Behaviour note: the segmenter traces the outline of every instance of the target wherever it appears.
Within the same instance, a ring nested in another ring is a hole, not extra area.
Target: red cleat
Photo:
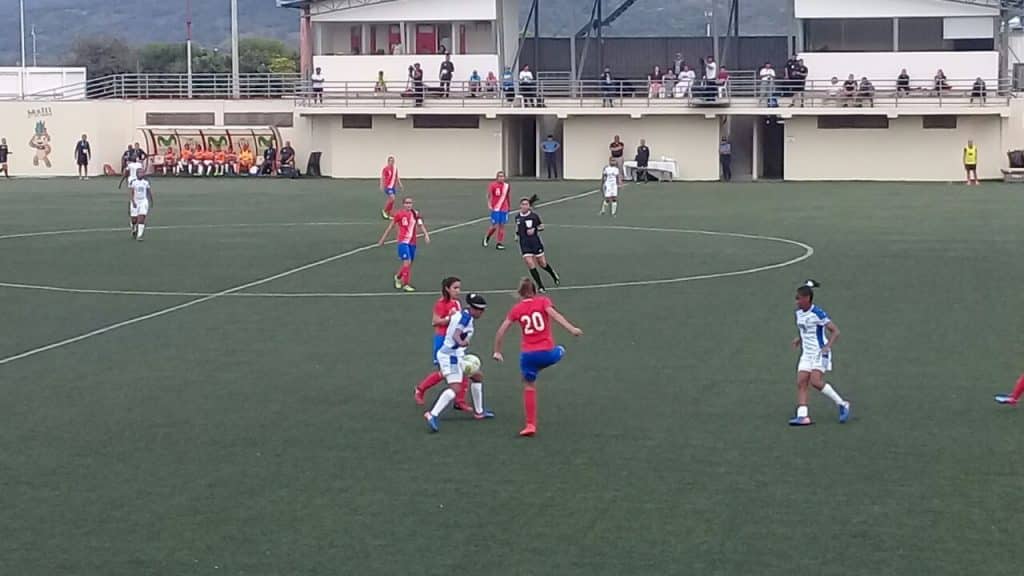
[[[414,398],[416,405],[421,406],[425,404],[424,394],[425,393],[418,388],[415,388],[414,394]]]
[[[535,435],[536,431],[536,425],[526,425],[524,429],[519,432],[519,436],[526,437],[531,437]]]

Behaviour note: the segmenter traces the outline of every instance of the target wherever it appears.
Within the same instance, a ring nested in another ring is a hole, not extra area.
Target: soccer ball
[[[463,357],[463,368],[465,376],[469,376],[479,371],[481,367],[481,360],[476,355],[468,354]]]

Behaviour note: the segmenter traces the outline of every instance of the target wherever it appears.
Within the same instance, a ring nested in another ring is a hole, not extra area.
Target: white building
[[[87,73],[86,68],[81,67],[0,67],[0,99],[11,99],[21,97],[23,89],[25,98],[51,98],[70,97],[74,98],[84,96]]]
[[[500,77],[503,66],[514,59],[518,42],[518,2],[514,0],[310,0],[308,4],[311,23],[313,66],[321,68],[328,82],[374,82],[379,71],[384,71],[385,80],[392,86],[403,87],[410,65],[417,61],[425,71],[425,82],[436,82],[444,52],[450,53],[456,68],[454,82],[466,81],[474,69],[484,78],[490,71]]]
[[[826,80],[834,76],[844,79],[848,74],[880,81],[893,81],[904,67],[915,82],[930,82],[940,68],[949,80],[968,81],[980,77],[991,81],[999,77],[999,56],[994,36],[999,24],[999,11],[995,8],[946,0],[794,0],[800,55],[806,61],[811,80]]]

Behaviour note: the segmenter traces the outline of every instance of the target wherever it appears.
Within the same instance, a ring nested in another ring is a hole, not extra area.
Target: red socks
[[[395,276],[401,281],[402,281],[403,285],[409,285],[411,282],[411,267],[403,265],[399,270]]]
[[[468,378],[464,378],[461,384],[461,387],[457,390],[455,399],[455,403],[459,405],[466,406],[466,396],[469,389],[469,382]]]
[[[1024,397],[1024,374],[1018,380],[1013,391],[1011,395],[1014,400],[1020,400],[1023,395]]]
[[[394,206],[395,200],[393,196],[389,196],[386,201],[384,209],[385,213],[386,211],[389,215],[393,213],[392,212]]]
[[[489,240],[495,233],[495,226],[490,226],[485,237]]]
[[[505,231],[504,227],[499,227],[497,230],[497,240],[500,244],[504,242],[505,235]]]
[[[524,411],[525,411],[526,425],[531,426],[536,426],[536,388],[531,385],[527,385],[524,389],[523,393]]]
[[[444,376],[438,371],[433,371],[419,384],[417,386],[417,390],[422,393],[425,392],[434,386],[444,381]]]

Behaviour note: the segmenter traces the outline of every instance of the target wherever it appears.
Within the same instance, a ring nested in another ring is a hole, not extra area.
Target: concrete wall
[[[372,90],[378,72],[383,69],[389,92],[402,92],[405,88],[408,75],[408,67],[414,63],[419,62],[424,71],[424,81],[429,86],[439,86],[440,66],[445,57],[440,55],[343,55],[341,56],[313,56],[314,67],[320,67],[328,84],[324,89],[329,92],[340,87],[330,85],[335,82],[355,82],[363,85],[353,84],[352,89]],[[487,72],[492,71],[500,78],[501,70],[498,66],[498,54],[470,54],[468,55],[452,55],[452,61],[456,68],[454,76],[454,82],[468,82],[472,70],[478,70],[482,78],[486,78]]]
[[[496,172],[502,169],[502,120],[480,118],[480,129],[413,129],[413,118],[399,119],[393,116],[377,115],[373,119],[373,129],[343,129],[340,116],[321,116],[313,118],[313,148],[324,153],[322,167],[327,174],[337,178],[377,178],[389,154],[396,156],[401,175],[406,178],[493,178]]]
[[[25,72],[25,83],[24,87],[25,95],[29,96],[40,94],[70,97],[79,97],[84,91],[84,86],[86,79],[86,67],[26,67]],[[22,68],[18,67],[0,67],[0,99],[9,98],[20,97]]]
[[[918,17],[974,16],[997,16],[999,10],[980,6],[976,6],[941,0],[795,0],[794,7],[795,16],[800,19],[821,18],[873,18]]]
[[[493,21],[497,19],[497,0],[398,0],[342,10],[329,11],[327,3],[313,5],[311,10],[313,22],[339,21],[344,22],[417,22],[479,20]]]
[[[974,52],[881,52],[859,53],[818,53],[806,52],[800,54],[809,70],[809,79],[813,81],[827,81],[836,75],[842,82],[851,72],[858,79],[867,76],[879,88],[893,89],[902,68],[906,68],[915,87],[931,87],[937,70],[941,68],[954,87],[968,89],[979,76],[988,81],[990,86],[994,86],[995,79],[999,77],[999,54],[994,51]]]
[[[223,125],[224,112],[271,112],[294,111],[291,101],[268,101],[169,101],[151,100],[146,101],[103,101],[47,102],[20,101],[0,102],[0,118],[4,119],[0,136],[6,138],[12,154],[9,160],[12,175],[40,177],[74,175],[77,170],[73,156],[75,144],[83,133],[88,134],[93,154],[91,173],[98,174],[104,163],[119,167],[121,155],[128,143],[142,139],[138,128],[145,126],[147,112],[215,112],[216,125]],[[310,149],[311,128],[307,120],[296,115],[294,128],[280,128],[283,139],[291,140],[303,165]],[[51,152],[47,155],[30,146],[29,141],[48,142]],[[38,123],[45,133],[35,136]],[[52,165],[46,167],[46,156]]]
[[[1004,121],[997,115],[983,116],[959,116],[956,129],[923,129],[921,116],[906,116],[890,119],[888,129],[818,129],[816,117],[797,117],[786,120],[785,173],[787,180],[886,180],[957,181],[963,179],[962,150],[968,139],[973,139],[980,150],[979,178],[1001,178],[1001,170],[1007,162],[1005,152],[1012,146],[1003,144],[1001,135]]]
[[[718,152],[719,130],[719,119],[690,116],[664,116],[633,119],[622,116],[604,116],[570,117],[564,122],[562,147],[565,177],[569,179],[598,179],[609,158],[609,144],[615,134],[619,135],[626,146],[626,159],[632,159],[640,139],[644,138],[651,149],[652,159],[659,159],[664,156],[676,160],[680,173],[677,178],[688,180],[717,180],[719,176]]]

